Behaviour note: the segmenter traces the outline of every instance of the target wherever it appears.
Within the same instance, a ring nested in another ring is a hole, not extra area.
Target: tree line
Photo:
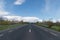
[[[53,22],[50,20],[47,21],[39,22],[34,23],[41,26],[48,26],[48,28],[51,28],[53,26],[60,26],[60,22],[59,21],[55,22]]]
[[[15,20],[9,21],[8,19],[6,20],[5,21],[3,17],[0,17],[0,25],[7,25],[18,24],[28,24],[28,22],[23,22],[23,20],[19,21],[13,21]]]

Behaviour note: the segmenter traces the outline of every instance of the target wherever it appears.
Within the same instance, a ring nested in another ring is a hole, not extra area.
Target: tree
[[[0,23],[1,25],[4,20],[3,17],[0,17]]]
[[[58,20],[55,24],[56,26],[60,26],[60,22]]]
[[[48,26],[48,28],[51,28],[53,26],[53,22],[51,21],[46,21],[46,23]]]

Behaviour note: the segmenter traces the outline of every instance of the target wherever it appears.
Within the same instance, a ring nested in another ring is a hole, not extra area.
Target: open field
[[[15,24],[11,25],[0,25],[0,30],[3,30],[13,28],[23,25],[21,24]]]
[[[60,26],[52,26],[51,30],[52,29],[58,31],[60,31]]]
[[[54,25],[50,28],[48,29],[51,29],[57,31],[59,31],[60,33],[60,26]],[[49,25],[45,25],[37,24],[36,25],[48,28],[48,26]]]

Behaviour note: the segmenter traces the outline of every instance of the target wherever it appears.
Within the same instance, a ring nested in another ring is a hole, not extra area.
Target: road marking
[[[4,34],[0,34],[0,37],[4,36],[2,35]]]
[[[12,32],[14,30],[9,30],[9,32]]]
[[[57,36],[58,36],[58,35],[52,32],[50,32],[52,35]]]
[[[29,29],[29,32],[31,32],[31,29]]]

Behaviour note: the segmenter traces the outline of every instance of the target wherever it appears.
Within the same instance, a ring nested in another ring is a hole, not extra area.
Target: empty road
[[[30,25],[26,25],[20,28],[16,28],[15,30],[5,31],[7,32],[0,33],[0,40],[60,40],[60,37],[56,35],[54,35],[54,33],[46,31],[45,30],[34,25],[28,24]]]

